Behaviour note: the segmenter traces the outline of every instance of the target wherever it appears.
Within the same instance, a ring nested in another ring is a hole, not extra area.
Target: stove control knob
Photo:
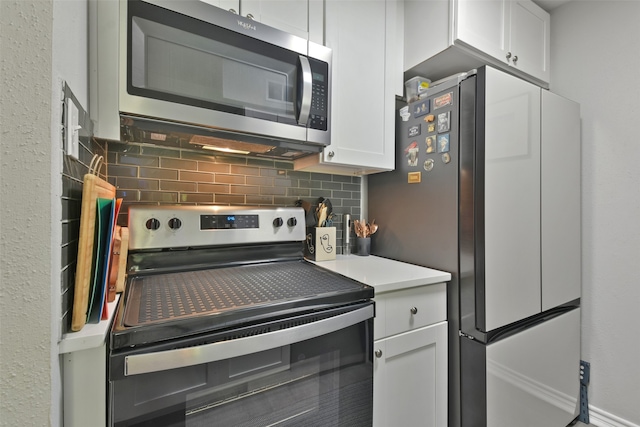
[[[287,224],[289,227],[293,227],[297,225],[297,219],[294,217],[292,217],[288,219]]]
[[[159,220],[155,218],[150,218],[152,219],[147,220],[145,226],[146,224],[146,228],[150,230],[156,230],[160,228],[160,224],[161,225]]]
[[[180,228],[182,224],[181,220],[177,218],[172,218],[168,221],[168,225],[170,229],[176,230]]]
[[[273,226],[276,227],[281,227],[283,224],[283,219],[280,217],[278,217],[273,220]]]

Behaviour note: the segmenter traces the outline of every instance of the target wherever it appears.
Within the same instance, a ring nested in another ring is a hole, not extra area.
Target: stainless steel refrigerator
[[[398,117],[395,171],[368,176],[368,216],[381,226],[372,240],[372,254],[453,273],[448,288],[449,426],[514,427],[565,426],[578,415],[580,346],[581,241],[580,186],[580,105],[491,67],[482,67],[431,87],[423,98],[409,105],[403,119]]]

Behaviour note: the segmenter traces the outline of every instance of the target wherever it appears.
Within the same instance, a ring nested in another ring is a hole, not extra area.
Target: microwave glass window
[[[131,65],[129,71],[129,92],[163,100],[168,100],[196,106],[211,107],[232,113],[286,123],[296,123],[296,107],[297,55],[276,54],[271,50],[279,48],[271,46],[268,52],[251,51],[229,43],[229,39],[217,39],[200,35],[176,27],[175,22],[171,26],[134,16],[131,21]]]

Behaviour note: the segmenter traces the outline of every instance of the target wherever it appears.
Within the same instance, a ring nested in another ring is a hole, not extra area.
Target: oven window
[[[111,417],[115,426],[152,426],[157,427],[180,426],[196,427],[225,426],[370,426],[372,421],[372,319],[360,323],[320,337],[269,350],[207,364],[126,377],[111,383]]]

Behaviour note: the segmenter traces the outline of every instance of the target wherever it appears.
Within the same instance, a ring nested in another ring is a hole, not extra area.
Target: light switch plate
[[[78,160],[79,150],[79,111],[72,99],[66,97],[65,104],[65,148],[68,155]]]

